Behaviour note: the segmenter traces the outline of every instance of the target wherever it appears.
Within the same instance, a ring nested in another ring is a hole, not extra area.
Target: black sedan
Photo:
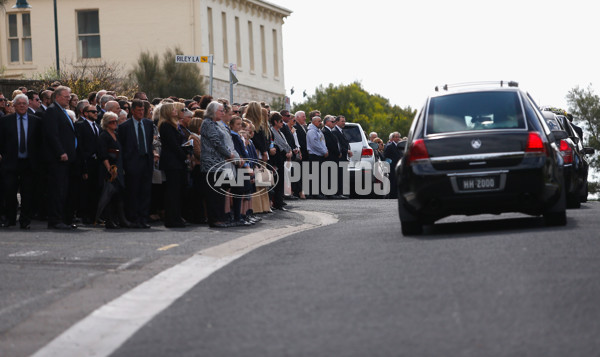
[[[513,81],[507,88],[501,81],[499,85],[482,87],[478,86],[460,90],[448,90],[429,97],[414,119],[409,133],[404,156],[395,169],[398,176],[398,202],[403,235],[420,234],[424,224],[433,224],[436,220],[452,215],[500,214],[506,212],[519,212],[531,215],[542,215],[548,225],[565,225],[567,220],[563,170],[563,159],[556,141],[567,138],[567,133],[562,130],[551,131],[530,95],[519,89]]]
[[[568,134],[568,138],[562,139],[557,142],[562,157],[564,161],[564,170],[567,205],[568,208],[579,208],[582,202],[587,201],[588,189],[588,183],[587,179],[589,170],[589,165],[587,155],[593,155],[595,151],[592,147],[584,147],[581,139],[573,128],[566,116],[558,114],[548,110],[542,110],[543,116],[551,130],[563,130]]]

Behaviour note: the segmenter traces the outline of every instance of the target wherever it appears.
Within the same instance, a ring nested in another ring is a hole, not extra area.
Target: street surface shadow
[[[572,229],[577,226],[575,219],[568,217],[567,226],[546,226],[542,217],[530,216],[532,217],[516,217],[492,219],[481,219],[473,218],[472,220],[456,221],[436,223],[433,225],[424,225],[423,234],[419,236],[412,236],[407,238],[428,240],[437,239],[445,239],[466,238],[471,235],[479,237],[486,234],[493,235],[503,232],[529,230],[542,231],[554,231],[558,229],[565,230]]]

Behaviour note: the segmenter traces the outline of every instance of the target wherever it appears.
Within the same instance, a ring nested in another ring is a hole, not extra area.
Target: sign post
[[[210,84],[209,93],[212,97],[213,89],[213,67],[214,55],[210,55],[206,56],[198,56],[176,55],[175,63],[209,63],[210,67],[209,74],[210,72],[210,78],[209,76]]]
[[[229,64],[230,84],[230,104],[233,104],[233,85],[239,82],[236,76],[237,74],[237,66],[234,62]]]

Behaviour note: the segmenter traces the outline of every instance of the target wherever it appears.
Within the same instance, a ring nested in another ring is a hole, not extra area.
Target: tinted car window
[[[360,130],[361,129],[357,126],[346,126],[343,130],[344,135],[348,140],[350,142],[362,142],[362,138]]]
[[[435,97],[430,100],[427,122],[427,134],[444,133],[462,131],[504,129],[526,129],[518,93],[514,92],[495,92],[464,93]]]

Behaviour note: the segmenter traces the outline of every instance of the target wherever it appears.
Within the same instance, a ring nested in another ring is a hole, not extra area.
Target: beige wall
[[[249,87],[249,92],[263,91],[269,96],[260,100],[271,100],[272,94],[285,94],[283,70],[283,47],[281,33],[284,17],[290,15],[290,11],[259,0],[132,0],[120,1],[114,0],[58,0],[59,45],[61,65],[77,62],[77,35],[76,10],[94,9],[99,11],[99,21],[101,40],[101,60],[121,63],[128,71],[136,62],[141,51],[148,51],[162,55],[165,49],[179,45],[185,55],[209,55],[208,7],[212,9],[213,18],[214,68],[215,88],[225,86],[228,94],[227,82],[229,77],[228,63],[242,60],[238,65],[238,87]],[[54,66],[56,58],[54,32],[53,0],[29,0],[32,28],[33,63],[12,65],[8,62],[7,15],[0,9],[0,49],[0,68],[4,68],[4,78],[29,78]],[[250,71],[250,45],[248,35],[248,21],[252,21],[255,71]],[[263,74],[262,61],[263,55],[260,34],[260,25],[264,25],[265,39],[264,43],[267,71]],[[240,23],[240,55],[237,55],[235,17]],[[223,12],[225,13],[227,32],[227,41],[223,42]],[[203,74],[209,76],[208,64],[199,64]],[[10,13],[15,12],[12,8],[13,2],[9,2],[5,10]],[[225,60],[223,48],[226,43],[229,57]],[[277,48],[273,42],[273,29],[276,33]],[[279,60],[274,64],[275,50]],[[279,76],[274,75],[278,66]]]

